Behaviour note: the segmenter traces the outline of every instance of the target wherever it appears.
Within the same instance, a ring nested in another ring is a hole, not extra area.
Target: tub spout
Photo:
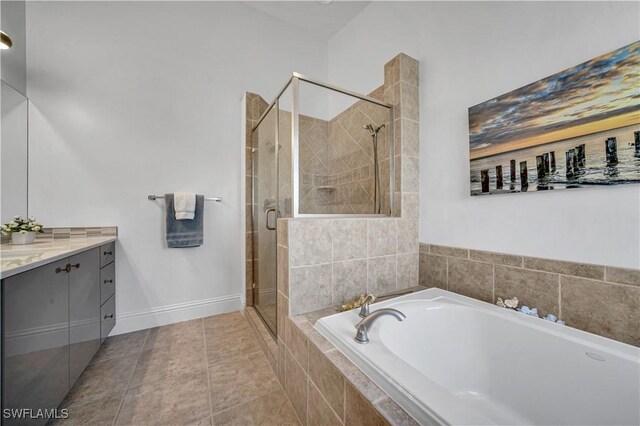
[[[398,321],[402,321],[407,318],[403,313],[395,309],[389,308],[384,308],[375,311],[371,313],[365,318],[359,322],[356,326],[357,331],[355,339],[356,343],[364,344],[369,343],[368,334],[374,322],[379,318],[383,316],[391,316],[395,317]]]

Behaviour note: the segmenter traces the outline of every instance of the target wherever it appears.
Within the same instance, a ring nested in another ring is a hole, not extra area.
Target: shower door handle
[[[269,213],[274,212],[275,214],[276,210],[275,208],[270,208],[265,211],[265,225],[268,230],[276,230],[276,226],[274,225],[273,227],[269,226]]]

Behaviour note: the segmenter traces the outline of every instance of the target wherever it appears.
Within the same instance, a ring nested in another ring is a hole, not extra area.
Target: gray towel
[[[177,248],[196,247],[203,244],[203,225],[204,199],[204,195],[196,195],[195,217],[191,220],[176,220],[174,208],[174,194],[165,194],[166,236],[167,244],[169,248]]]

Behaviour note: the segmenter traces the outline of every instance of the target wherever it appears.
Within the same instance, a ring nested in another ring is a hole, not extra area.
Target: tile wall
[[[537,307],[541,316],[551,313],[566,321],[567,325],[640,347],[640,270],[554,260],[420,243],[420,285],[427,287],[437,287],[495,304],[497,297],[506,298],[517,297],[521,303],[531,307]]]

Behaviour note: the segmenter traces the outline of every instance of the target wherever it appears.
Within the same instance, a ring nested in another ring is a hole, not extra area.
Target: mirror
[[[2,223],[7,223],[16,215],[28,216],[28,202],[28,99],[2,80],[0,100],[1,113],[0,166],[0,219]]]

